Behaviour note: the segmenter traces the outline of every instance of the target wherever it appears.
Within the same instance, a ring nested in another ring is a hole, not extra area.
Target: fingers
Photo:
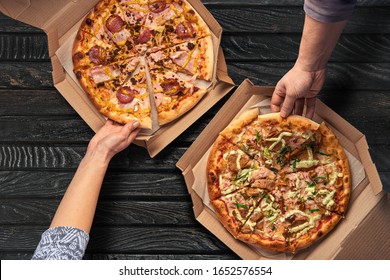
[[[305,100],[306,99],[300,98],[298,99],[296,99],[294,107],[294,114],[298,115],[302,115],[303,113],[304,106]]]
[[[284,100],[285,96],[285,90],[283,86],[280,86],[279,82],[276,86],[271,99],[271,111],[274,112],[278,112],[280,111],[280,107],[282,104]]]
[[[313,118],[315,110],[315,106],[316,98],[314,97],[312,98],[307,98],[306,101],[306,112],[305,117],[311,119]]]
[[[297,98],[287,95],[283,103],[283,105],[280,111],[280,114],[282,118],[285,118],[289,116],[292,112],[294,108],[296,99]]]

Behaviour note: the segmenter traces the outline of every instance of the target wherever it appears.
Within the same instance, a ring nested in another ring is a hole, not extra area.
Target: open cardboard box
[[[259,108],[260,113],[266,113],[269,108],[269,100],[274,88],[254,86],[249,80],[245,80],[234,93],[179,161],[176,166],[182,170],[188,190],[191,195],[195,216],[198,221],[243,259],[390,259],[390,220],[388,216],[390,212],[390,201],[386,193],[382,192],[382,185],[375,167],[371,160],[365,136],[318,99],[316,105],[316,112],[313,120],[317,122],[325,121],[333,129],[347,153],[351,166],[353,189],[346,217],[339,223],[333,231],[310,247],[295,254],[273,254],[259,250],[235,239],[221,224],[212,210],[209,206],[206,185],[206,168],[207,156],[211,146],[218,135],[240,112],[263,103],[268,104]]]
[[[64,44],[68,44],[75,35],[83,19],[99,0],[84,1],[80,0],[58,0],[54,1],[40,0],[2,0],[0,4],[0,11],[13,18],[41,29],[47,33],[49,53],[51,59],[53,71],[52,73],[54,85],[67,101],[95,132],[104,124],[106,119],[100,114],[75,80],[72,73],[64,69],[63,64],[64,60],[57,54]],[[200,117],[233,88],[234,84],[227,73],[226,63],[220,45],[222,28],[199,0],[187,0],[203,18],[211,29],[214,46],[215,63],[212,81],[212,88],[204,98],[189,112],[177,120],[160,128],[151,135],[138,136],[134,143],[147,149],[151,157],[156,155]],[[68,59],[71,59],[71,48],[70,46]]]

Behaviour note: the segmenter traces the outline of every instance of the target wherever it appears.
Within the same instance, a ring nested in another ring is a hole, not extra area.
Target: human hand
[[[276,86],[271,99],[271,112],[280,112],[281,117],[285,118],[286,117],[293,113],[297,115],[302,115],[305,103],[306,103],[306,117],[311,119],[314,114],[316,96],[321,89],[324,83],[326,75],[326,68],[316,71],[306,71],[297,64],[282,77]]]
[[[116,154],[123,150],[131,144],[139,132],[140,130],[139,123],[135,121],[127,123],[126,125],[122,125],[114,122],[110,120],[107,120],[106,124],[101,128],[91,140],[89,144],[86,152],[94,154],[98,153],[102,155],[109,160]]]

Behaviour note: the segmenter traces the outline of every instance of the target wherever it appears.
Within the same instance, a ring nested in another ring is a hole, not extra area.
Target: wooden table
[[[29,259],[38,243],[41,234],[48,226],[60,200],[86,150],[87,143],[94,133],[57,91],[53,86],[46,36],[42,31],[0,14],[0,259]],[[85,259],[238,259],[237,255],[199,224],[194,218],[191,201],[182,176],[175,164],[227,99],[226,97],[164,150],[154,159],[150,158],[145,150],[133,145],[113,159],[105,179]],[[371,1],[361,0],[346,28],[330,60],[328,78],[319,98],[367,136],[372,157],[376,165],[386,191],[390,190],[390,2],[377,0]],[[302,0],[246,0],[204,0],[205,4],[224,29],[222,47],[225,53],[230,75],[237,85],[248,77],[257,85],[275,85],[279,78],[291,68],[297,55],[303,22]]]

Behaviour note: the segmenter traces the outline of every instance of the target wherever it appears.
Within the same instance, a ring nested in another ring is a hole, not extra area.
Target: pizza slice
[[[167,69],[158,69],[156,70],[151,70],[150,73],[152,88],[158,115],[158,120],[160,125],[166,124],[176,119],[186,113],[196,105],[207,92],[207,85],[203,85],[196,82],[194,78],[184,74],[174,72]]]
[[[271,191],[265,193],[257,207],[254,210],[240,230],[239,234],[237,235],[237,239],[248,243],[257,246],[270,250],[284,252],[288,249],[288,242],[286,237],[286,233],[288,229],[288,225],[283,220],[284,215],[282,198],[275,196],[275,192]]]
[[[208,37],[190,41],[168,48],[151,53],[148,57],[148,64],[150,69],[157,69],[164,67],[172,70],[176,72],[182,72],[195,77],[199,79],[208,80],[212,78],[214,63],[214,55],[212,39],[209,35]]]
[[[214,145],[210,152],[208,159],[207,175],[209,196],[211,200],[217,199],[221,196],[230,194],[245,187],[252,187],[265,190],[273,188],[273,186],[275,175],[272,171],[260,166],[238,147],[228,141],[223,136],[218,136]]]
[[[88,68],[79,68],[74,71],[76,76],[79,80],[83,88],[88,92],[101,88],[105,88],[110,90],[115,89],[122,85],[125,81],[133,72],[137,67],[140,61],[139,57],[132,57],[127,60],[119,61],[115,62],[105,65],[100,65]]]
[[[138,120],[143,128],[151,128],[152,124],[151,116],[150,101],[146,79],[145,65],[140,65],[140,60],[136,57],[132,57],[127,60],[90,68],[80,68],[76,70],[76,75],[85,91],[100,113],[116,122],[124,124],[133,120]]]
[[[235,237],[240,233],[241,227],[245,224],[247,220],[251,215],[254,210],[265,193],[262,189],[247,187],[234,192],[211,201],[211,203],[217,215],[225,228]]]
[[[203,20],[187,1],[183,0],[149,0],[147,6],[149,12],[146,17],[146,19],[136,39],[136,48],[140,54],[145,54],[148,50],[154,52],[165,48],[170,47],[199,38],[210,36],[210,32],[207,26]]]
[[[286,225],[287,229],[285,233],[286,239],[289,245],[289,251],[294,252],[305,248],[317,241],[332,230],[337,225],[341,218],[341,216],[336,213],[328,211],[319,207],[314,206],[304,209],[292,209],[286,212],[281,220]]]
[[[132,56],[136,54],[133,38],[134,37],[133,30],[126,21],[126,14],[119,6],[115,0],[99,1],[96,6],[90,12],[82,22],[80,29],[94,36],[105,44],[109,45],[113,44],[119,48],[123,49],[124,54],[128,56]]]

